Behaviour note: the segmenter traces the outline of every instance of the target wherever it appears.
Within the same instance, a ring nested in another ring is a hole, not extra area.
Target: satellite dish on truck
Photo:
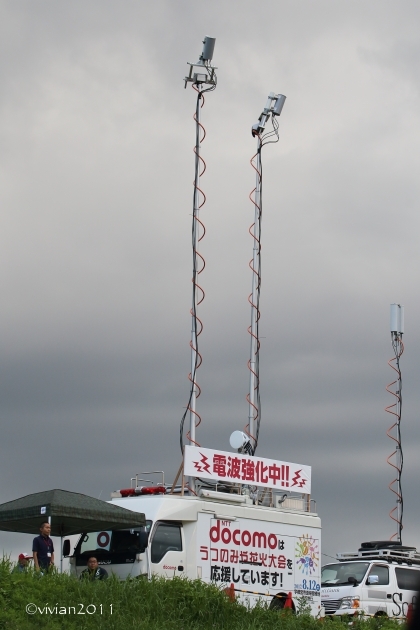
[[[251,444],[249,438],[243,431],[237,430],[232,433],[229,440],[232,448],[237,450],[240,452],[244,453],[244,452],[252,454],[252,449]]]

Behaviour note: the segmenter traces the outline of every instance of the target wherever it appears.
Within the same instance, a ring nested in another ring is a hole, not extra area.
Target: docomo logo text
[[[277,549],[278,543],[277,536],[274,534],[267,534],[263,532],[251,532],[247,530],[231,529],[227,527],[221,528],[221,521],[217,520],[215,525],[211,527],[209,533],[211,542],[216,543],[221,541],[225,544],[229,544],[232,543],[238,546],[264,548]]]
[[[110,535],[105,530],[104,532],[100,532],[97,537],[97,544],[99,548],[104,548],[108,546],[110,542]]]

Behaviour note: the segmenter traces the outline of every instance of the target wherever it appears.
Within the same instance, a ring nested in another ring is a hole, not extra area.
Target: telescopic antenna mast
[[[271,92],[268,97],[266,104],[256,124],[252,125],[252,136],[257,138],[257,151],[251,160],[251,164],[255,171],[257,184],[249,196],[254,206],[254,221],[249,230],[253,240],[253,256],[249,263],[252,273],[252,289],[248,299],[251,306],[251,323],[248,329],[250,336],[250,357],[248,362],[249,374],[249,391],[247,398],[249,408],[247,425],[244,429],[250,440],[252,455],[256,452],[261,416],[261,407],[259,391],[259,351],[260,347],[259,328],[260,311],[259,306],[261,282],[261,230],[262,208],[262,168],[261,153],[263,145],[279,141],[277,117],[281,114],[286,99],[284,95]],[[265,127],[271,117],[272,130],[266,132]]]
[[[403,466],[403,455],[401,437],[402,388],[402,377],[400,367],[400,358],[404,350],[404,345],[402,341],[402,337],[404,332],[404,306],[395,303],[390,305],[390,320],[391,340],[394,353],[394,357],[388,361],[388,365],[396,372],[396,377],[394,381],[387,385],[386,389],[390,394],[394,396],[394,403],[386,407],[386,411],[392,415],[394,421],[391,427],[387,430],[387,434],[394,444],[394,450],[387,459],[388,464],[394,469],[395,479],[389,484],[389,488],[396,498],[396,506],[391,510],[389,514],[392,520],[396,523],[397,531],[391,536],[391,540],[395,538],[402,544],[403,514],[403,500],[401,479]]]
[[[194,149],[195,157],[195,170],[193,200],[192,239],[193,265],[192,291],[191,324],[191,338],[190,342],[191,354],[191,370],[189,375],[190,387],[190,393],[187,408],[181,421],[180,434],[181,451],[184,452],[184,424],[186,416],[189,412],[190,425],[186,437],[191,446],[199,446],[196,437],[196,429],[201,422],[201,418],[196,409],[196,403],[201,391],[200,387],[197,382],[197,371],[203,360],[198,348],[198,340],[203,328],[202,322],[197,314],[197,309],[204,299],[205,294],[198,281],[199,275],[203,272],[205,265],[204,257],[199,253],[199,244],[205,234],[205,228],[200,216],[200,211],[205,202],[206,198],[200,186],[200,179],[206,169],[206,165],[201,155],[201,145],[206,135],[204,127],[201,122],[201,110],[205,101],[204,96],[206,92],[213,91],[217,86],[216,68],[211,65],[215,43],[215,38],[205,37],[203,43],[203,50],[199,59],[196,63],[189,63],[189,73],[185,78],[185,89],[190,82],[197,95],[194,118],[196,131],[196,140]],[[195,478],[189,477],[189,490],[195,494]]]

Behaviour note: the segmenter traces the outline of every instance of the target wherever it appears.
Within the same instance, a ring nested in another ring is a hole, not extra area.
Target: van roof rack
[[[340,562],[352,560],[379,560],[401,564],[414,565],[420,565],[420,556],[415,547],[402,546],[401,543],[397,543],[390,541],[374,541],[371,543],[362,543],[361,547],[357,552],[343,553],[337,553],[337,558]]]
[[[398,548],[403,549],[401,541],[384,540],[386,541],[376,541],[362,542],[359,551],[362,551],[372,549]],[[415,549],[410,547],[409,549]]]

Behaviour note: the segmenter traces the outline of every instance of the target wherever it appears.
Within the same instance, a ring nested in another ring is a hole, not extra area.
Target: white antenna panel
[[[214,38],[208,37],[206,36],[203,41],[203,45],[202,59],[205,61],[211,61],[213,56],[215,44],[216,39]]]
[[[390,305],[390,327],[391,333],[404,334],[404,306],[399,304],[394,303]]]

